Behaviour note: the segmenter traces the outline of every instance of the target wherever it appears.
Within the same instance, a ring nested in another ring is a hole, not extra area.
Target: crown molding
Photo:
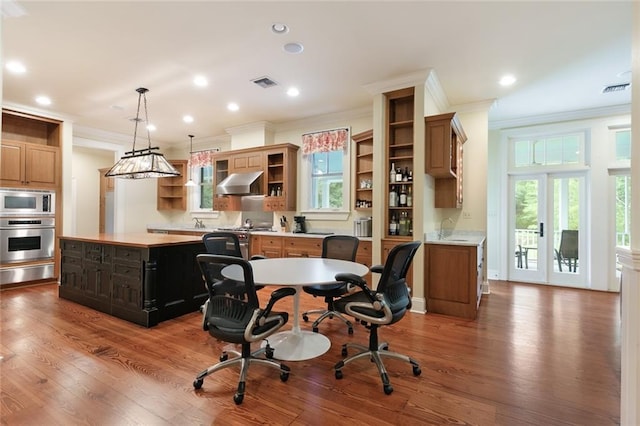
[[[244,134],[250,132],[257,131],[274,132],[275,128],[273,124],[267,121],[259,121],[257,122],[249,123],[233,127],[225,128],[225,130],[229,135],[233,135]]]
[[[309,117],[277,124],[277,132],[283,132],[308,127],[322,127],[328,125],[333,125],[337,122],[346,122],[350,120],[373,117],[373,104],[364,107],[338,112]]]
[[[450,105],[447,97],[440,83],[435,70],[431,70],[429,73],[425,82],[425,87],[431,96],[438,110],[443,111],[450,111]]]
[[[423,86],[433,71],[431,68],[428,68],[389,79],[377,82],[370,83],[363,86],[370,94],[375,95],[414,86]]]

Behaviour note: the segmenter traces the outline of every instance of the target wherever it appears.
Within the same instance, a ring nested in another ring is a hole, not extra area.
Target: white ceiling
[[[28,67],[24,75],[3,74],[3,105],[44,109],[34,104],[35,95],[47,94],[54,102],[46,109],[73,118],[78,126],[132,135],[138,87],[146,87],[150,122],[158,126],[151,139],[162,144],[188,144],[188,133],[197,139],[225,135],[225,129],[260,121],[277,124],[323,114],[371,108],[373,98],[365,86],[421,70],[434,69],[452,109],[497,99],[489,114],[492,123],[505,123],[526,117],[618,106],[631,103],[631,90],[603,95],[602,86],[631,81],[632,2],[412,1],[344,1],[248,2],[126,1],[9,1],[22,8],[26,15],[2,19],[2,61],[20,60]],[[280,84],[264,90],[249,81],[266,75]],[[519,80],[509,88],[498,86],[497,81],[505,73],[513,73]],[[283,51],[284,43],[301,42],[305,50],[296,56]],[[204,74],[211,83],[204,89],[191,84],[195,74]],[[272,23],[286,23],[291,30],[282,36],[271,33]],[[301,93],[296,99],[285,96],[288,86],[297,86]],[[239,103],[240,111],[231,113],[225,107],[230,100]],[[196,121],[189,125],[182,122],[182,115],[191,114]]]

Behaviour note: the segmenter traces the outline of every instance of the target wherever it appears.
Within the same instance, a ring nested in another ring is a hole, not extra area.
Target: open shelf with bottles
[[[367,131],[354,135],[352,139],[354,143],[355,161],[355,176],[354,181],[356,186],[355,195],[355,210],[371,210],[373,206],[373,130],[367,130]]]
[[[413,237],[413,201],[414,137],[414,87],[408,88],[385,93],[386,109],[386,139],[385,146],[387,174],[387,187],[385,205],[385,221],[388,225],[385,232],[385,238],[408,240]]]

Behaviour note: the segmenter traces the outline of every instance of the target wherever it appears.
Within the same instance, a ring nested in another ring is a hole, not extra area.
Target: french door
[[[586,221],[586,172],[576,173],[542,173],[530,175],[515,175],[510,177],[509,252],[509,280],[575,287],[587,287],[589,269],[588,256],[586,249],[588,239]]]

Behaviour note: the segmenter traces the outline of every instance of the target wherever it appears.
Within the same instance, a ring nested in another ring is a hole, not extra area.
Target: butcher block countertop
[[[67,239],[88,242],[93,242],[107,244],[137,247],[144,247],[149,248],[198,243],[202,243],[201,236],[167,234],[158,234],[142,232],[140,233],[99,234],[85,235],[69,235],[61,236],[60,239]]]

